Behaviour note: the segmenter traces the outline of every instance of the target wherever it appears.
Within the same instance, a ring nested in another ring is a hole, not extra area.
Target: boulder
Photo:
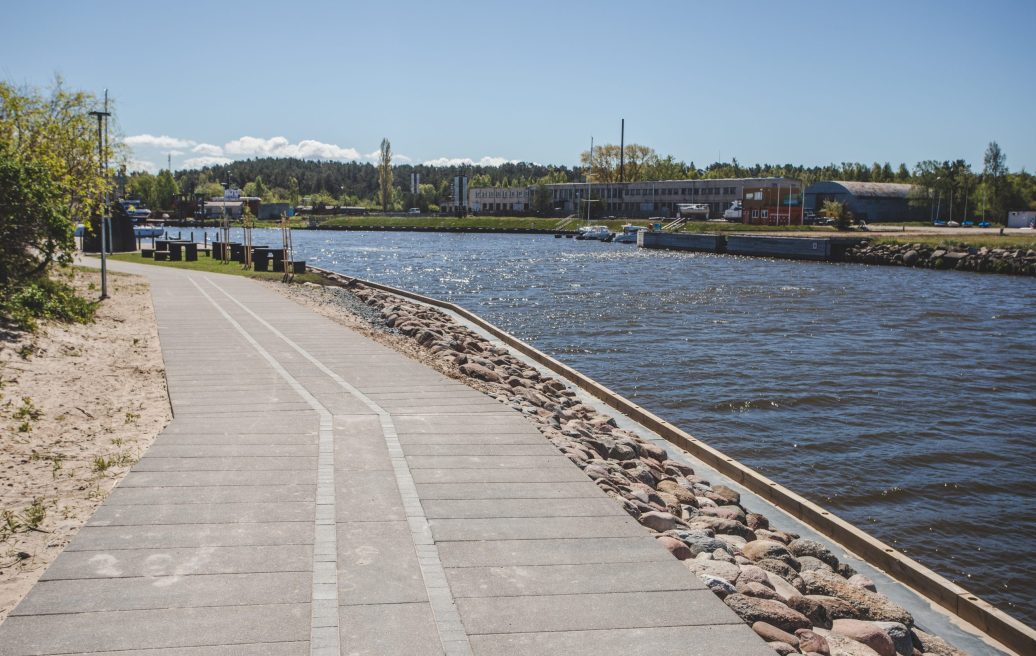
[[[697,503],[693,492],[682,486],[672,479],[664,479],[658,482],[657,489],[660,492],[665,492],[675,497],[682,504],[697,507]]]
[[[896,653],[902,656],[912,656],[913,652],[913,642],[910,631],[905,625],[894,622],[873,622],[878,626],[892,639]]]
[[[702,509],[701,514],[734,521],[744,524],[746,520],[745,513],[739,507],[732,505],[725,505],[712,508]]]
[[[759,621],[752,624],[752,630],[765,641],[770,642],[783,642],[797,648],[799,644],[798,638],[793,634],[782,630],[777,627],[765,622]]]
[[[758,513],[748,513],[746,517],[746,525],[754,531],[757,529],[769,529],[769,524],[768,519],[764,516]]]
[[[877,652],[865,645],[852,639],[821,628],[814,628],[816,633],[827,641],[830,651],[833,656],[879,656]],[[800,637],[800,645],[803,644]]]
[[[725,599],[726,597],[737,594],[733,585],[728,581],[722,578],[710,576],[704,576],[703,580],[707,588],[708,588],[721,599]]]
[[[769,573],[755,565],[742,565],[740,569],[739,581],[760,583],[773,589],[773,587],[769,580]]]
[[[801,596],[802,593],[790,583],[774,573],[767,572],[769,586],[773,588],[780,598],[786,602],[795,597]]]
[[[837,567],[839,563],[838,558],[824,545],[816,541],[805,538],[800,538],[789,542],[788,547],[789,552],[797,557],[809,556],[818,559],[833,568]]]
[[[809,628],[811,624],[808,618],[784,604],[776,600],[756,598],[737,593],[725,596],[724,601],[744,622],[751,624],[760,621],[765,622],[790,633],[802,628]]]
[[[820,569],[828,571],[834,571],[832,567],[826,563],[812,556],[797,556],[800,566],[800,571],[810,571]]]
[[[798,650],[793,646],[791,644],[779,641],[772,641],[765,644],[781,656],[789,656],[792,654],[799,654]]]
[[[718,496],[726,501],[727,504],[732,504],[736,505],[740,504],[740,497],[739,493],[728,487],[723,485],[717,485],[712,487],[713,494]]]
[[[637,519],[641,524],[651,529],[661,533],[675,528],[680,525],[679,521],[673,514],[666,512],[653,511],[644,513]]]
[[[832,625],[832,621],[827,612],[824,606],[812,599],[801,595],[788,598],[786,601],[787,605],[806,616],[811,622],[814,627],[828,628]]]
[[[472,363],[468,363],[460,367],[461,372],[468,376],[488,382],[502,382],[501,376],[495,372],[481,365]]]
[[[911,249],[907,251],[903,254],[903,264],[906,266],[914,266],[917,262],[919,256],[917,251]]]
[[[872,622],[850,619],[835,619],[831,629],[833,633],[850,638],[868,646],[881,656],[896,656],[895,646],[890,636],[879,626]]]
[[[661,535],[656,538],[663,546],[679,560],[686,560],[694,556],[691,551],[684,542],[676,538],[666,535]]]
[[[785,562],[769,558],[764,558],[753,562],[755,565],[767,571],[775,574],[783,578],[790,583],[795,585],[794,580],[799,577],[798,572]]]
[[[756,561],[767,559],[777,560],[784,563],[797,570],[797,562],[784,544],[771,540],[755,540],[746,544],[742,549],[743,554],[751,560]]]
[[[768,599],[782,601],[781,599],[773,589],[761,583],[753,581],[743,581],[739,580],[735,585],[736,591],[741,594],[752,597],[763,599]]]
[[[728,563],[723,561],[690,559],[683,561],[684,565],[692,572],[704,580],[709,577],[720,578],[731,584],[733,589],[733,584],[737,579],[740,573],[738,566],[732,563]]]
[[[918,629],[914,628],[912,631],[915,641],[921,645],[921,651],[925,654],[932,654],[936,656],[966,656],[966,653],[954,647],[949,643],[941,638]]]
[[[738,535],[750,542],[755,540],[755,534],[746,526],[735,521],[702,515],[697,515],[687,523],[692,527],[709,529],[718,534],[723,534]]]
[[[871,592],[853,585],[838,575],[821,570],[805,571],[801,575],[807,594],[823,595],[836,597],[846,602],[859,614],[859,618],[874,621],[885,621],[898,622],[908,626],[913,626],[913,619],[909,612],[882,595]]]
[[[838,619],[860,619],[860,613],[852,606],[847,602],[839,598],[825,595],[805,595],[810,599],[822,606],[823,606],[828,616],[832,621]]]
[[[824,656],[831,656],[830,646],[825,637],[810,629],[799,629],[795,633],[799,641],[798,648],[804,653],[813,653],[820,654]]]
[[[875,583],[870,579],[860,574],[855,574],[847,579],[849,583],[856,586],[867,590],[871,592],[877,592]]]

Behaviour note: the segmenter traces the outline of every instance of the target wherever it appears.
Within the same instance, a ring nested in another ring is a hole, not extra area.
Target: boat
[[[643,226],[638,226],[627,224],[622,227],[622,232],[614,237],[614,241],[617,243],[637,243],[637,233],[647,229]]]
[[[137,238],[155,238],[162,237],[165,233],[165,227],[161,224],[146,224],[142,225],[133,225],[134,236]]]
[[[735,200],[728,209],[724,211],[723,216],[724,219],[730,221],[742,221],[742,205],[740,200]]]
[[[587,240],[610,241],[613,235],[606,225],[597,225],[595,226],[586,226],[579,228],[579,233],[574,237],[578,240]]]
[[[145,222],[149,219],[152,213],[150,209],[144,208],[140,200],[128,199],[118,200],[121,207],[134,223]]]
[[[707,221],[709,217],[710,209],[709,205],[704,203],[679,203],[677,206],[677,218],[688,220],[694,219],[701,221]]]

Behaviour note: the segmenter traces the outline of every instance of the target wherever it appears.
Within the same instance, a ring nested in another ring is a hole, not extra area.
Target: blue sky
[[[117,100],[118,126],[139,161],[163,167],[171,151],[174,170],[193,163],[282,154],[343,160],[372,158],[382,137],[390,138],[398,161],[516,160],[573,165],[591,140],[618,143],[620,118],[626,118],[626,138],[700,166],[718,160],[815,164],[846,161],[914,163],[922,159],[967,159],[978,169],[988,141],[998,140],[1012,170],[1036,168],[1036,2],[761,2],[450,2],[270,2],[14,2],[5,7],[0,29],[0,78],[12,83],[45,86],[59,73],[71,87],[111,93]]]

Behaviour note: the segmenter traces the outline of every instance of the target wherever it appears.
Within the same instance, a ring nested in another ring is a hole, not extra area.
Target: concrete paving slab
[[[727,607],[709,590],[693,591],[669,591],[571,595],[458,598],[457,604],[468,635],[634,628],[707,625],[731,623],[732,618],[739,623]]]
[[[171,500],[178,504],[222,504],[288,502],[311,502],[315,500],[315,485],[270,485],[204,486],[165,488],[166,487],[137,487],[120,485],[114,489],[105,502],[105,506],[138,505],[160,504]]]
[[[415,483],[492,483],[557,482],[582,482],[588,479],[577,467],[557,467],[543,469],[500,468],[496,469],[414,469],[412,472]]]
[[[175,648],[242,643],[293,642],[308,640],[310,619],[308,603],[279,605],[210,607],[9,617],[1,626],[5,654],[31,655],[84,653],[138,649]]]
[[[339,524],[337,528],[339,604],[344,605],[381,604],[427,601],[428,597],[414,545],[407,522],[403,521],[387,522],[363,522]]]
[[[77,534],[77,538],[66,548],[70,551],[107,551],[127,549],[145,549],[276,545],[299,544],[313,544],[313,521],[305,522],[253,523],[140,526],[116,526],[108,527],[87,525]]]
[[[387,471],[351,471],[346,475],[336,476],[336,520],[340,522],[405,520],[405,514],[395,478]]]
[[[459,519],[476,518],[480,519],[505,518],[627,516],[621,507],[601,492],[599,498],[559,498],[546,503],[541,499],[445,499],[423,499],[422,504],[428,519]]]
[[[404,451],[408,457],[420,456],[548,456],[552,457],[558,455],[558,448],[545,440],[540,443],[515,444],[406,444]]]
[[[616,565],[599,564],[451,568],[446,569],[446,575],[455,598],[472,597],[486,597],[562,595],[573,595],[602,593],[685,590],[705,588],[699,577],[687,576],[687,569],[676,559],[648,562],[632,566],[624,563]]]
[[[311,485],[315,483],[316,474],[315,469],[310,471],[302,470],[260,471],[201,471],[167,472],[132,471],[120,482],[120,486],[135,487],[181,487],[204,486],[229,486],[240,485],[244,486],[267,485]]]
[[[131,549],[112,551],[65,551],[48,568],[40,580],[109,579],[128,577],[150,577],[156,579],[175,576],[277,572],[311,572],[313,559],[312,548],[310,544],[283,544],[271,546],[213,547],[162,549]]]
[[[603,492],[593,483],[587,479],[582,481],[568,482],[533,482],[469,483],[422,483],[417,485],[417,492],[422,500],[466,500],[511,499],[558,499],[581,498],[598,498]]]
[[[728,653],[740,656],[773,656],[774,651],[751,631],[746,632],[743,626],[729,625],[709,626],[655,627],[648,628],[474,635],[470,639],[473,651],[479,656],[541,656],[545,654],[563,654],[567,656],[599,656],[603,654],[621,654],[625,656],[714,656],[718,653]]]
[[[309,642],[288,642],[249,644],[216,645],[199,647],[181,647],[164,649],[130,650],[94,652],[90,652],[90,656],[310,656]]]
[[[136,526],[186,524],[222,524],[276,522],[312,522],[314,517],[314,507],[312,502],[290,502],[279,501],[264,503],[212,504],[208,505],[190,504],[112,505],[105,505],[98,509],[90,519],[90,526]]]
[[[399,433],[399,440],[401,444],[406,446],[415,445],[540,445],[546,441],[542,434],[535,432],[495,431],[490,428],[474,432],[426,433]]]
[[[445,567],[486,567],[516,565],[540,565],[602,563],[637,563],[672,560],[671,554],[659,546],[653,538],[644,536],[631,538],[567,539],[474,541],[448,542],[437,542],[440,557]]]
[[[647,530],[627,516],[567,517],[510,517],[451,519],[430,519],[429,523],[434,537],[437,541],[537,540],[542,539],[577,538],[584,540],[615,537],[633,537],[647,535]]]
[[[43,581],[35,586],[34,593],[12,611],[11,616],[41,614],[52,614],[175,608],[309,603],[312,583],[312,572],[281,572],[275,573],[220,574],[212,575],[176,575],[152,577],[102,579],[54,580]]]
[[[538,456],[483,456],[479,455],[461,456],[417,456],[408,455],[407,460],[411,470],[434,469],[438,470],[451,469],[486,469],[490,468],[525,469],[570,468],[575,470],[585,477],[567,458],[559,458],[557,454]]]
[[[292,433],[241,433],[237,431],[214,431],[201,428],[172,432],[168,429],[156,439],[155,445],[164,445],[191,446],[198,445],[235,445],[240,446],[263,445],[283,445],[287,446],[296,445],[315,445],[317,441],[317,430],[307,431],[300,430]]]
[[[146,459],[159,458],[183,458],[187,459],[200,458],[276,457],[302,457],[317,458],[317,444],[308,445],[266,444],[217,444],[205,443],[192,445],[156,443],[149,448],[146,455]]]
[[[252,456],[222,457],[171,458],[146,456],[133,467],[136,472],[178,472],[182,471],[195,472],[214,471],[218,472],[239,471],[255,472],[260,471],[309,471],[315,469],[316,457],[271,457],[267,456],[257,457]]]
[[[340,630],[342,653],[351,656],[440,656],[444,653],[429,604],[425,603],[344,606],[340,608]]]

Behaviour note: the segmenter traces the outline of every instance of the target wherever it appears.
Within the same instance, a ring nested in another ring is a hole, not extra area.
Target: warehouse
[[[853,218],[869,222],[894,221],[907,220],[911,218],[911,210],[909,200],[912,185],[906,184],[845,181],[822,181],[810,185],[805,192],[805,208],[807,212],[821,212],[824,201],[836,201],[844,204],[851,213]]]

